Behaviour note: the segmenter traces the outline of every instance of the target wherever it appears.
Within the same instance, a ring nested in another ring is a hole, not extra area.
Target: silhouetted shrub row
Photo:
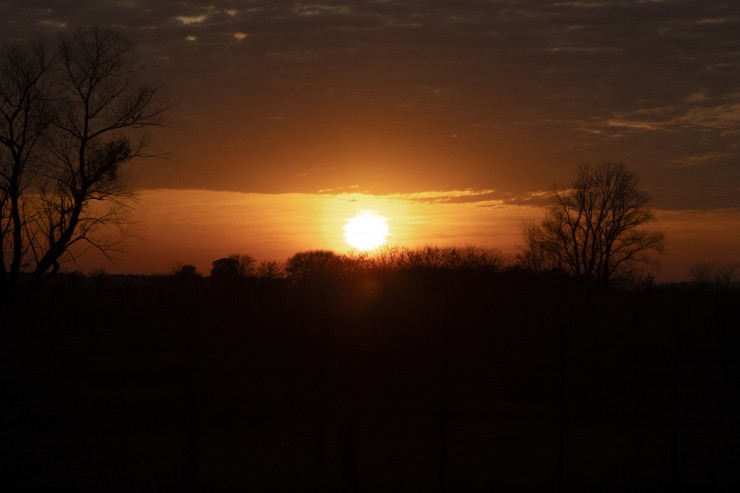
[[[400,247],[385,247],[371,253],[356,251],[345,253],[338,253],[328,250],[309,250],[296,253],[284,263],[276,261],[265,261],[257,262],[252,256],[245,254],[235,254],[213,261],[210,275],[211,281],[220,284],[230,284],[247,278],[280,279],[287,278],[292,280],[315,279],[336,279],[370,271],[439,270],[467,272],[483,272],[494,273],[503,271],[514,266],[514,257],[499,250],[472,246],[458,247],[440,247],[430,245],[416,248]],[[200,277],[193,265],[187,264],[175,267],[173,271],[176,278],[185,281]]]

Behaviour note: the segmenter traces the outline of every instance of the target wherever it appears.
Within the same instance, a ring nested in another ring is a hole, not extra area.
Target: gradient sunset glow
[[[327,249],[341,253],[353,250],[344,237],[347,220],[371,209],[388,218],[390,233],[385,244],[390,247],[401,246],[413,248],[427,245],[454,246],[476,245],[515,254],[521,241],[520,228],[522,220],[541,218],[542,208],[529,205],[505,205],[498,201],[472,202],[459,201],[471,191],[459,191],[447,193],[372,195],[356,193],[338,194],[252,194],[195,190],[146,190],[141,192],[134,209],[137,224],[134,237],[129,240],[127,250],[114,265],[91,250],[81,264],[86,269],[103,269],[111,273],[168,273],[178,264],[193,263],[200,272],[208,273],[213,260],[237,252],[247,253],[261,260],[284,261],[296,252],[317,249]],[[686,280],[700,250],[714,261],[733,262],[740,247],[740,215],[733,210],[679,211],[657,210],[654,226],[667,234],[666,247],[656,279],[665,281]],[[68,265],[67,270],[75,270],[75,265]]]
[[[8,2],[0,4],[0,27],[7,38],[37,32],[51,37],[84,24],[112,25],[135,44],[147,79],[160,83],[178,104],[166,126],[151,134],[155,150],[169,160],[138,159],[126,165],[140,197],[132,207],[136,233],[113,265],[92,252],[63,268],[136,273],[168,272],[176,261],[193,263],[206,274],[212,260],[237,252],[280,261],[301,250],[362,248],[346,238],[348,220],[368,209],[387,219],[386,245],[479,245],[516,253],[521,220],[540,217],[552,185],[568,183],[578,162],[623,162],[641,179],[640,186],[652,196],[658,221],[651,226],[666,231],[666,249],[658,279],[685,278],[692,262],[710,259],[736,262],[740,244],[740,93],[736,82],[740,79],[740,22],[733,4],[716,0],[701,2],[435,2],[434,9],[422,3],[359,1],[301,3],[194,1],[143,7],[137,2],[84,2],[54,2],[44,9]]]

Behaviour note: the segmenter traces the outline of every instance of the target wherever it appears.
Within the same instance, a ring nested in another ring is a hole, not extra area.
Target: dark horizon
[[[738,302],[736,290],[660,287],[635,291],[584,292],[565,276],[448,274],[442,271],[409,270],[374,274],[329,282],[319,279],[296,282],[196,282],[188,276],[124,283],[49,283],[31,305],[23,305],[2,331],[1,381],[5,392],[3,446],[0,457],[6,469],[0,485],[14,491],[43,491],[53,488],[75,491],[320,491],[518,491],[733,490],[739,486],[735,465],[740,453],[735,423],[740,409],[737,393]]]

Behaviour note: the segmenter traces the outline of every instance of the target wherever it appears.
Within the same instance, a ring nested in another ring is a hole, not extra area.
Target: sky
[[[209,255],[223,256],[235,249],[278,258],[305,248],[338,248],[334,215],[348,214],[358,201],[396,212],[395,240],[409,244],[456,242],[511,248],[521,218],[540,214],[546,192],[555,184],[568,184],[578,163],[623,162],[641,178],[642,187],[652,195],[659,227],[667,232],[665,264],[675,266],[667,278],[686,274],[691,255],[729,260],[740,247],[737,216],[740,205],[740,5],[733,1],[701,0],[566,1],[490,0],[225,1],[49,0],[0,1],[0,32],[9,37],[38,32],[49,34],[94,23],[115,28],[135,42],[147,79],[161,83],[178,105],[170,115],[171,128],[156,132],[155,147],[170,154],[171,161],[138,161],[129,166],[142,193],[137,207],[141,234],[133,241],[128,259],[108,270],[167,269],[151,259],[165,257],[163,229],[174,228],[184,258],[189,247],[205,249],[194,263],[207,272]],[[213,218],[235,216],[234,221],[215,231]],[[320,203],[333,213],[307,217]],[[416,206],[414,216],[402,215],[401,204]],[[196,208],[199,224],[183,212]]]

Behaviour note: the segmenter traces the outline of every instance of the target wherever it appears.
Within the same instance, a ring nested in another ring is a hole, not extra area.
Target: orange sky
[[[295,252],[310,249],[328,249],[347,252],[350,248],[342,237],[345,220],[364,210],[371,210],[388,218],[391,235],[387,244],[412,247],[429,244],[462,246],[471,245],[496,248],[514,253],[519,240],[519,225],[524,218],[541,218],[541,207],[504,205],[499,201],[459,202],[480,196],[481,192],[455,191],[373,196],[359,193],[327,194],[263,194],[190,190],[146,190],[141,192],[134,213],[137,223],[137,236],[128,241],[128,251],[115,266],[92,254],[81,261],[82,270],[102,268],[111,273],[168,273],[176,264],[191,263],[207,275],[213,260],[235,253],[247,253],[260,260],[285,260]],[[656,276],[661,282],[688,279],[691,264],[701,261],[737,262],[740,249],[740,213],[734,210],[680,211],[658,210],[657,221],[650,225],[667,233],[666,251]]]
[[[473,244],[511,250],[517,240],[520,219],[541,216],[542,190],[571,182],[577,163],[623,162],[641,178],[641,187],[653,196],[660,228],[667,234],[661,279],[685,278],[693,260],[737,261],[740,244],[740,17],[735,3],[722,0],[599,2],[580,0],[562,2],[341,0],[305,2],[211,0],[102,2],[94,0],[32,2],[13,0],[0,3],[0,33],[9,38],[39,33],[51,37],[81,25],[97,24],[118,30],[136,45],[144,80],[160,83],[177,103],[167,127],[153,134],[154,151],[170,153],[172,161],[139,160],[128,167],[142,191],[136,210],[140,236],[129,241],[129,253],[114,267],[93,256],[82,261],[82,268],[102,267],[111,272],[166,272],[177,262],[190,262],[206,273],[212,260],[238,251],[278,260],[305,248],[343,249],[342,222],[362,206],[388,216],[392,242],[409,246],[424,244]]]

